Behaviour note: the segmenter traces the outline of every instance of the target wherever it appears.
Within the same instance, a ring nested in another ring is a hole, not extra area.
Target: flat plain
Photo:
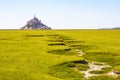
[[[120,80],[120,30],[0,30],[0,80]]]

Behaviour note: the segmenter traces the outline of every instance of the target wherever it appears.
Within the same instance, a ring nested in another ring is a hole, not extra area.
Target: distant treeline
[[[111,28],[114,29],[120,29],[120,27],[114,27],[116,28]]]
[[[101,30],[107,30],[116,29],[120,29],[120,27],[116,27],[114,28],[98,28]]]

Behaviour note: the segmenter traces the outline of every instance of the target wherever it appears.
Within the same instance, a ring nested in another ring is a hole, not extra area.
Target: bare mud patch
[[[59,55],[66,55],[71,56],[69,55],[73,55],[77,54],[73,51],[71,50],[73,49],[67,48],[65,49],[63,49],[51,50],[46,53],[49,53]]]
[[[24,37],[45,37],[45,35],[27,35]]]
[[[66,46],[66,44],[64,43],[52,43],[48,44],[48,46]]]

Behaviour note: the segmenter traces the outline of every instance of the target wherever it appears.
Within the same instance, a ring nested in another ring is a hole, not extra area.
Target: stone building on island
[[[42,23],[41,20],[40,20],[37,18],[36,17],[34,14],[34,18],[28,21],[26,25],[21,28],[22,29],[29,29],[27,30],[31,29],[35,29],[46,30],[50,30],[52,28],[50,27],[49,27]]]

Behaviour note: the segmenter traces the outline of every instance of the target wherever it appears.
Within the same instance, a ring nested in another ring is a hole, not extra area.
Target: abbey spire
[[[35,20],[36,16],[34,13],[34,18]]]

